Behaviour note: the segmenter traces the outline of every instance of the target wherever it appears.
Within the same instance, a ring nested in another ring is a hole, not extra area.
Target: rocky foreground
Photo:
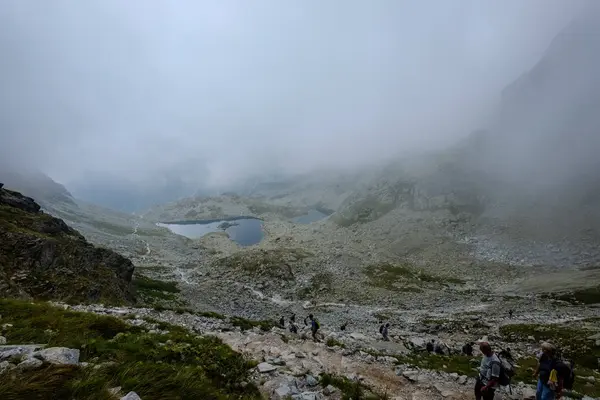
[[[439,326],[431,333],[394,330],[390,342],[380,341],[374,333],[366,334],[355,331],[323,328],[323,340],[317,344],[310,339],[308,330],[301,325],[301,330],[297,335],[266,322],[261,323],[237,318],[183,311],[159,311],[152,309],[91,305],[71,306],[64,304],[53,304],[53,313],[85,311],[84,314],[69,314],[70,318],[96,314],[115,325],[114,332],[105,337],[107,346],[118,349],[119,342],[131,347],[139,338],[146,338],[145,352],[149,355],[145,362],[151,362],[155,347],[166,354],[183,351],[181,361],[190,355],[182,349],[193,347],[189,338],[183,341],[182,337],[216,337],[251,361],[239,387],[255,386],[264,397],[300,400],[354,398],[434,399],[471,399],[475,373],[479,358],[476,351],[472,357],[461,356],[458,344],[445,340]],[[125,363],[126,358],[109,358],[99,349],[90,351],[90,341],[79,348],[57,347],[41,344],[18,344],[0,346],[0,373],[14,378],[53,366],[69,365],[90,375],[108,368],[120,369],[119,363]],[[510,347],[517,361],[518,372],[511,387],[498,390],[497,399],[533,399],[535,387],[530,383],[533,355],[537,348],[537,337],[515,339],[514,335],[520,331],[514,327],[528,327],[537,318],[530,316],[528,321],[520,320],[516,325],[505,322],[486,324],[471,316],[470,324],[463,322],[465,329],[472,329],[479,324],[489,325],[485,331],[496,332],[482,338],[492,341],[497,349]],[[143,385],[135,385],[135,381],[106,388],[111,398],[133,400],[138,394],[143,399],[166,398],[197,398],[174,395],[166,382],[155,381],[156,390]],[[565,325],[556,325],[557,329],[578,326],[593,337],[600,338],[598,323],[571,316]],[[587,368],[588,375],[578,375],[579,389],[593,394],[600,374]],[[1,328],[10,342],[22,334],[23,322],[10,319]],[[424,350],[425,342],[431,338],[444,342],[444,355],[429,355]],[[61,332],[57,330],[47,336],[51,343]],[[591,399],[595,397],[573,394],[573,398]],[[547,335],[543,330],[538,332],[534,330],[531,335]],[[165,397],[156,396],[162,385]],[[3,312],[11,312],[5,302]],[[136,332],[137,339],[127,331]],[[149,338],[158,338],[158,343]]]

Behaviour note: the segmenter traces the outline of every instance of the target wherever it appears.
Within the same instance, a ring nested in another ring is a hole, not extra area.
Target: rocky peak
[[[78,232],[67,225],[64,221],[40,211],[41,206],[32,199],[17,192],[0,188],[0,295],[45,299],[58,299],[78,301],[91,301],[128,302],[134,301],[130,285],[134,267],[130,260],[110,250],[96,247],[91,244]]]

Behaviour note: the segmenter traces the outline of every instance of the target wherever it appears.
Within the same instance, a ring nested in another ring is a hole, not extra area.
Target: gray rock
[[[4,361],[0,362],[0,375],[11,370],[15,368],[15,365],[10,363],[7,361]]]
[[[451,373],[450,372],[449,377],[455,380],[457,380],[459,377],[458,373]]]
[[[130,392],[126,395],[119,400],[141,400],[141,399],[134,391]]]
[[[369,337],[361,333],[355,332],[354,332],[350,334],[350,337],[356,340],[367,341],[369,341]]]
[[[285,361],[284,361],[280,358],[274,358],[271,363],[277,366],[281,366],[286,365]]]
[[[298,352],[295,354],[296,358],[305,358],[307,357],[305,353],[301,352]]]
[[[0,361],[7,360],[14,357],[23,356],[28,356],[32,354],[42,346],[38,345],[24,345],[20,346],[10,345],[5,346],[0,346]]]
[[[293,400],[317,400],[317,392],[305,392],[300,394],[294,395],[292,397]]]
[[[7,340],[4,336],[0,336],[0,345],[5,345],[7,341]]]
[[[418,381],[419,371],[413,370],[407,370],[402,372],[402,376],[412,382],[416,382]]]
[[[20,371],[25,371],[32,370],[40,368],[43,364],[44,363],[40,360],[36,358],[28,358],[18,364],[16,368]]]
[[[462,385],[464,385],[467,383],[468,377],[466,375],[462,375],[458,377],[457,382]]]
[[[116,386],[118,387],[109,388],[108,391],[109,393],[115,397],[121,392],[121,386]]]
[[[63,364],[74,365],[78,364],[79,360],[80,352],[78,349],[72,349],[64,347],[53,347],[34,352],[32,356],[53,364]]]
[[[262,363],[260,363],[257,368],[260,373],[266,373],[270,372],[275,371],[278,367],[268,363],[264,362]]]
[[[336,392],[337,390],[334,386],[330,385],[329,385],[323,389],[323,393],[326,395],[330,395]]]
[[[307,375],[306,378],[307,385],[310,387],[313,387],[318,385],[318,381],[315,377],[311,375]]]
[[[279,399],[284,399],[292,394],[292,391],[290,386],[286,384],[283,384],[276,389],[275,390],[275,397]]]

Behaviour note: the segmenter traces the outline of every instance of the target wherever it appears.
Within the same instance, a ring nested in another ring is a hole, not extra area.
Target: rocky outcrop
[[[40,211],[40,206],[32,199],[14,191],[0,189],[0,295],[9,296],[27,297],[39,299],[58,299],[76,301],[87,301],[132,302],[133,298],[130,284],[134,268],[131,261],[110,250],[95,247],[86,241],[84,237],[61,220]]]

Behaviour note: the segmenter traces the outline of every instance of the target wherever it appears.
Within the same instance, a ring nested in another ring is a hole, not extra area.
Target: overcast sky
[[[0,5],[0,157],[25,160],[65,184],[107,173],[147,182],[159,173],[178,174],[214,185],[232,183],[259,172],[301,172],[323,165],[351,166],[400,151],[443,144],[482,125],[491,107],[498,101],[501,89],[536,63],[556,33],[568,22],[583,2],[576,0],[254,0],[174,1],[128,0],[1,0]]]

